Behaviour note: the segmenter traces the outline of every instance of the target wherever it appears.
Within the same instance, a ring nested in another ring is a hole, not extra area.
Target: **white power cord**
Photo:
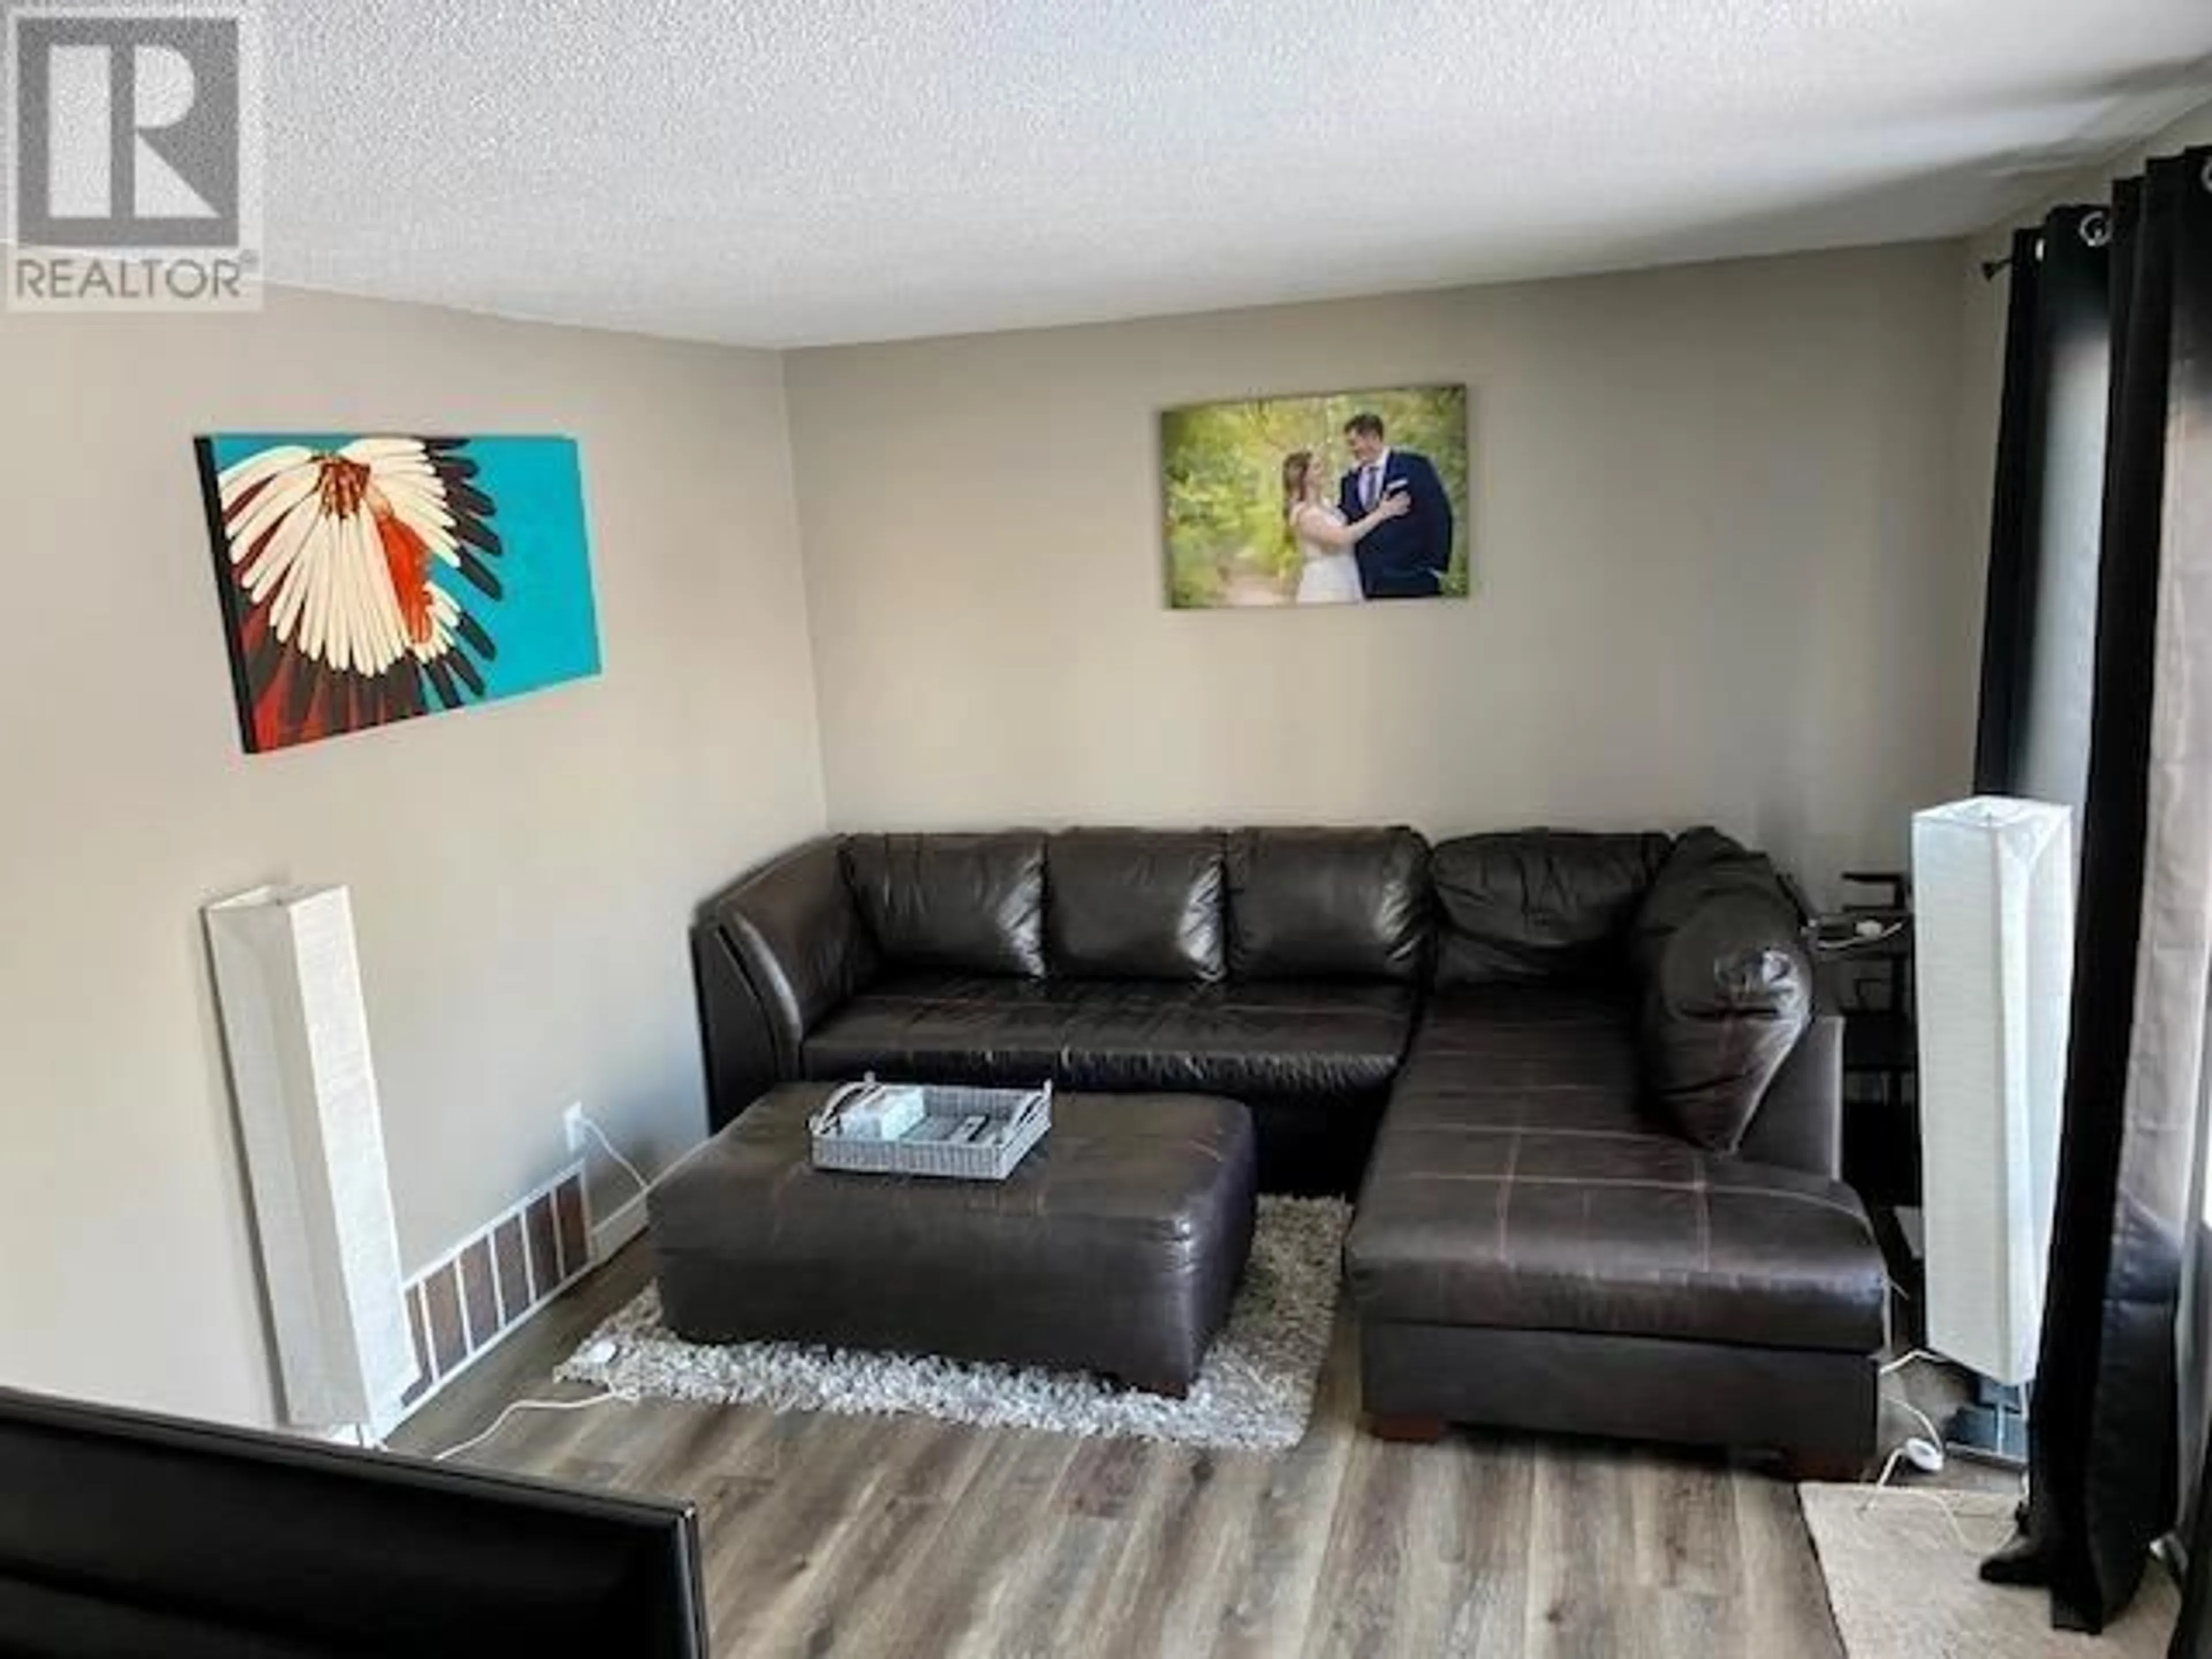
[[[637,1172],[637,1167],[615,1149],[615,1144],[606,1138],[606,1131],[591,1121],[591,1114],[578,1105],[575,1110],[575,1121],[584,1127],[584,1132],[599,1143],[599,1150],[607,1154],[637,1186],[639,1193],[647,1189],[653,1184]]]
[[[1903,932],[1906,924],[1900,920],[1885,923],[1870,917],[1858,920],[1848,934],[1821,933],[1815,929],[1812,935],[1812,947],[1815,953],[1828,956],[1840,956],[1885,942]]]
[[[1864,1488],[1865,1495],[1857,1512],[1867,1515],[1881,1499],[1899,1498],[1934,1506],[1942,1513],[1960,1548],[1970,1553],[1986,1553],[2003,1543],[2002,1537],[1980,1541],[1969,1536],[1951,1499],[1928,1491],[1893,1486],[1890,1483],[1901,1462],[1908,1462],[1925,1474],[1939,1474],[1948,1460],[1942,1434],[1931,1418],[1912,1402],[1896,1395],[1883,1392],[1881,1401],[1909,1414],[1926,1432],[1926,1440],[1910,1437],[1888,1452],[1874,1482]],[[1889,1375],[1930,1355],[1917,1350],[1881,1365],[1881,1373]]]
[[[1925,1413],[1907,1401],[1895,1395],[1885,1395],[1884,1399],[1911,1416],[1926,1430],[1929,1442],[1940,1449],[1944,1443],[1944,1437],[1931,1418]]]
[[[570,1412],[592,1407],[615,1400],[635,1404],[640,1396],[635,1394],[610,1389],[597,1395],[571,1401],[526,1400],[513,1402],[502,1410],[490,1425],[476,1436],[433,1455],[431,1461],[442,1462],[480,1445],[497,1434],[515,1414],[526,1411]]]
[[[1880,1398],[1911,1416],[1927,1431],[1927,1446],[1935,1455],[1934,1468],[1929,1468],[1923,1457],[1913,1456],[1911,1438],[1898,1445],[1887,1455],[1875,1480],[1863,1488],[1865,1496],[1858,1509],[1863,1516],[1884,1498],[1900,1498],[1936,1507],[1943,1516],[1959,1547],[1968,1553],[1984,1554],[2002,1546],[2004,1536],[1978,1540],[1969,1535],[1952,1500],[1936,1492],[1889,1485],[1900,1462],[1911,1458],[1915,1466],[1932,1474],[1940,1470],[1946,1455],[1943,1437],[1929,1415],[1907,1400],[1885,1391]],[[1942,1357],[1926,1349],[1916,1348],[1880,1364],[1877,1376],[1886,1378],[1919,1363],[1942,1363]],[[1977,1518],[1999,1520],[2009,1536],[2013,1523],[2011,1516]],[[2023,1502],[2028,1490],[2028,1474],[2023,1470],[2020,1485]]]
[[[1864,1488],[1865,1497],[1859,1507],[1859,1514],[1867,1514],[1880,1500],[1901,1498],[1934,1506],[1943,1515],[1960,1548],[1968,1553],[1985,1554],[2001,1547],[2014,1531],[2013,1516],[1973,1517],[1978,1520],[2000,1522],[2004,1531],[1998,1536],[1978,1540],[1968,1534],[1953,1503],[1938,1493],[1913,1488],[1874,1486]]]
[[[575,1115],[576,1120],[598,1143],[606,1154],[634,1182],[641,1194],[649,1189],[652,1184],[614,1146],[604,1131],[588,1115],[578,1109]]]
[[[579,1106],[575,1110],[575,1120],[636,1186],[641,1197],[660,1182],[667,1180],[693,1158],[708,1151],[714,1143],[714,1137],[710,1135],[696,1143],[672,1163],[655,1180],[647,1180],[638,1169],[615,1147],[604,1130]]]
[[[1925,1474],[1940,1473],[1948,1460],[1944,1436],[1930,1417],[1906,1398],[1884,1391],[1880,1397],[1883,1403],[1892,1405],[1914,1418],[1926,1432],[1925,1438],[1909,1437],[1888,1451],[1871,1489],[1876,1492],[1886,1491],[1900,1462],[1908,1462]],[[1940,1363],[1940,1357],[1923,1348],[1916,1348],[1881,1364],[1877,1369],[1878,1379],[1893,1376],[1920,1362]]]
[[[563,1401],[527,1399],[509,1403],[485,1429],[470,1438],[432,1455],[432,1462],[445,1462],[487,1442],[498,1433],[517,1413],[528,1411],[572,1412],[617,1401],[635,1404],[641,1396],[633,1393],[611,1389],[579,1400]],[[616,1165],[635,1183],[641,1195],[649,1190],[652,1184],[614,1145],[602,1128],[579,1108],[574,1118]]]

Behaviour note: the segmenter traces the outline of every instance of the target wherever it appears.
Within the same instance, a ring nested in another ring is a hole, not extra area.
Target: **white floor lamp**
[[[2034,1374],[2045,1290],[2069,1014],[2075,869],[2070,808],[2002,797],[1978,797],[1920,811],[1913,818],[1917,1000],[1928,1346],[1971,1369],[1986,1382],[1980,1401],[1955,1416],[1946,1436],[1958,1449],[2014,1463],[2026,1458],[2026,1390]]]
[[[204,913],[231,1081],[253,1194],[255,1224],[283,1385],[283,1419],[297,1428],[382,1431],[419,1372],[407,1315],[348,889],[334,886],[292,890],[259,889],[206,906]]]

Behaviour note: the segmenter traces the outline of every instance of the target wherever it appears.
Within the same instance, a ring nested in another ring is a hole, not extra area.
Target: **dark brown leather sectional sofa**
[[[1083,1091],[1218,1093],[1251,1108],[1263,1190],[1358,1194],[1346,1265],[1361,1328],[1364,1407],[1386,1431],[1420,1431],[1451,1421],[1777,1449],[1829,1468],[1864,1457],[1875,1434],[1875,1358],[1886,1340],[1886,1276],[1860,1204],[1838,1181],[1839,1021],[1812,1012],[1794,911],[1766,863],[1708,830],[1681,836],[1536,831],[1427,842],[1408,829],[850,835],[801,846],[707,902],[691,935],[715,1127],[778,1081],[880,1075],[939,1081],[1057,1083]]]

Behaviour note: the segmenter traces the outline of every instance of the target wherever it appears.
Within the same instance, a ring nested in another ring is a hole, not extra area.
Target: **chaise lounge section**
[[[1714,1154],[1655,1124],[1642,1109],[1634,1016],[1616,995],[1540,986],[1442,993],[1431,1005],[1386,1113],[1346,1251],[1351,1291],[1359,1318],[1363,1404],[1379,1430],[1399,1438],[1431,1438],[1448,1422],[1787,1450],[1809,1470],[1854,1469],[1869,1451],[1875,1419],[1874,1354],[1886,1343],[1884,1270],[1858,1200],[1835,1179],[1834,1111],[1826,1092],[1838,1063],[1838,1020],[1817,1023],[1770,1089],[1740,1154]]]
[[[1840,1021],[1813,1012],[1796,909],[1767,862],[1720,836],[1522,832],[1428,843],[1404,828],[847,836],[804,846],[708,902],[692,938],[716,1127],[778,1082],[886,1077],[1228,1097],[1251,1109],[1261,1190],[1358,1194],[1346,1265],[1360,1328],[1364,1405],[1379,1431],[1421,1437],[1450,1421],[1778,1449],[1823,1472],[1864,1461],[1875,1434],[1875,1358],[1886,1342],[1886,1277],[1862,1206],[1838,1179]]]

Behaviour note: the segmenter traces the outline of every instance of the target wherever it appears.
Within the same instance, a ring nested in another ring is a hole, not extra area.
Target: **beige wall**
[[[9,644],[1,654],[0,1073],[0,1382],[252,1420],[270,1410],[258,1294],[197,912],[205,899],[270,878],[352,884],[405,1262],[420,1266],[567,1159],[558,1113],[584,1099],[637,1162],[655,1167],[703,1132],[702,1093],[684,933],[689,905],[736,868],[819,828],[823,805],[779,365],[775,357],[495,321],[409,307],[281,294],[261,317],[95,319],[0,316],[0,571]],[[240,754],[190,443],[195,433],[308,427],[570,433],[581,441],[605,675],[498,705],[255,759]],[[618,1180],[594,1182],[609,1205],[626,1196]]]
[[[1953,475],[1959,323],[1957,246],[1932,244],[1131,324],[792,354],[787,366],[831,821],[840,825],[1404,818],[1436,833],[1513,824],[1677,825],[1708,817],[1773,848],[1818,884],[1854,861],[1899,856],[1909,811],[1965,785],[1972,712],[1951,694],[1978,606],[1978,555],[1960,545]],[[1472,389],[1474,600],[1290,612],[1172,613],[1163,607],[1155,412],[1164,406],[1243,393],[1462,379]]]

